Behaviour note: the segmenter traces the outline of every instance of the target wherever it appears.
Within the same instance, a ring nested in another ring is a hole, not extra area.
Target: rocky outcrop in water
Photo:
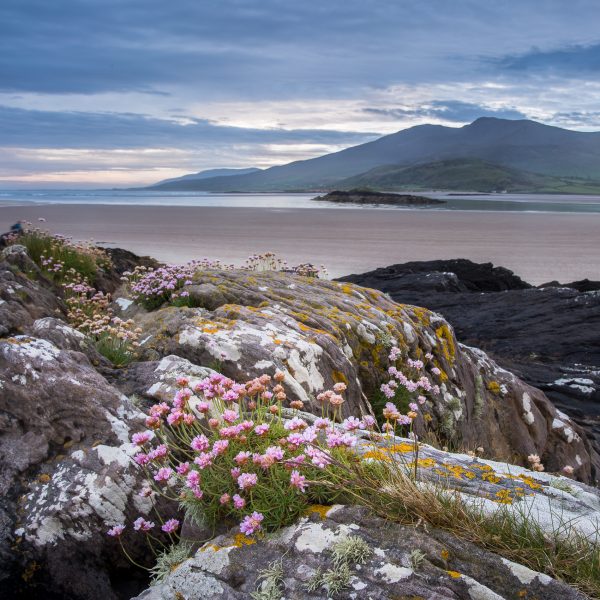
[[[337,203],[373,205],[421,206],[445,204],[444,200],[435,199],[422,196],[407,194],[389,193],[366,190],[353,190],[345,191],[332,191],[324,195],[314,198],[315,201],[325,201]]]

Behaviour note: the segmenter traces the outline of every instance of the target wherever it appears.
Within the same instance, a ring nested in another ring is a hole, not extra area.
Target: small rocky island
[[[400,194],[388,192],[379,192],[370,190],[356,189],[351,190],[335,190],[321,196],[314,198],[315,201],[326,201],[338,203],[357,204],[416,206],[437,205],[445,204],[445,201],[421,196],[406,194]]]

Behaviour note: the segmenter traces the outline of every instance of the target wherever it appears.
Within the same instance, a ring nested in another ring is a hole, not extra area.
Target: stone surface
[[[56,597],[116,599],[111,576],[127,565],[119,549],[105,537],[106,528],[134,512],[148,510],[147,503],[136,497],[141,482],[137,471],[132,468],[130,457],[134,449],[128,442],[130,429],[141,426],[141,413],[121,394],[96,372],[84,354],[58,347],[45,339],[17,336],[0,340],[0,583],[8,593],[27,598],[48,597],[47,590]],[[77,344],[77,336],[72,337],[67,327],[64,339]]]
[[[390,344],[397,343],[409,356],[416,357],[431,351],[440,370],[441,396],[426,406],[432,418],[431,428],[450,444],[471,448],[484,446],[489,455],[524,463],[528,454],[539,454],[549,470],[559,470],[567,464],[575,468],[577,477],[587,482],[594,481],[599,460],[580,429],[550,403],[544,394],[498,366],[481,351],[458,344],[451,326],[438,314],[414,306],[397,304],[380,292],[351,285],[271,272],[257,273],[232,271],[203,273],[196,276],[198,285],[211,283],[228,302],[214,310],[167,307],[137,316],[138,324],[145,330],[140,343],[150,357],[175,354],[200,365],[215,366],[225,374],[241,381],[265,372],[272,374],[279,368],[286,374],[285,384],[289,396],[303,400],[310,411],[321,412],[314,396],[341,380],[348,384],[347,401],[343,406],[344,415],[358,415],[370,412],[370,401],[384,379]]]
[[[271,564],[281,561],[283,573],[279,597],[289,599],[324,599],[330,597],[325,588],[309,592],[305,586],[316,573],[334,569],[331,548],[342,539],[351,536],[362,538],[371,550],[371,555],[363,565],[352,564],[349,585],[334,596],[342,600],[408,598],[425,598],[435,600],[501,600],[505,598],[533,597],[548,600],[584,599],[583,595],[572,588],[545,575],[530,570],[441,531],[391,524],[358,507],[335,506],[327,510],[322,507],[297,523],[255,543],[247,544],[233,532],[216,538],[199,549],[192,558],[182,563],[164,581],[137,596],[137,600],[178,600],[182,598],[198,600],[247,599],[262,583],[263,571]],[[421,561],[415,561],[415,552],[421,552]]]
[[[50,316],[59,317],[64,315],[66,311],[64,304],[56,295],[56,291],[48,280],[42,276],[37,266],[29,258],[24,246],[10,246],[2,252],[0,260],[0,336],[22,333],[37,319]]]
[[[459,340],[487,351],[499,364],[513,372],[530,384],[543,390],[554,404],[584,428],[596,449],[600,451],[600,294],[597,282],[582,281],[561,286],[555,282],[536,288],[525,283],[508,270],[488,264],[477,264],[467,260],[449,260],[399,264],[343,279],[364,286],[381,290],[397,301],[418,304],[439,312],[453,325]]]

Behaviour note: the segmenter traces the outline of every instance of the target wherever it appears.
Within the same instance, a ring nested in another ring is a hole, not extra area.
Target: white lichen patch
[[[120,308],[123,311],[127,310],[133,303],[133,301],[129,299],[121,297],[115,300],[115,302]]]
[[[374,571],[374,574],[380,576],[388,583],[392,584],[408,578],[415,572],[412,569],[395,565],[391,563],[385,563]]]
[[[502,557],[501,559],[503,563],[522,584],[529,585],[537,578],[540,583],[547,585],[553,581],[550,576],[534,571],[523,565],[518,564]]]
[[[194,557],[193,561],[195,565],[204,571],[217,575],[219,575],[230,563],[229,553],[236,547],[234,546],[216,547],[210,544],[206,544],[200,548]]]
[[[466,575],[461,575],[461,579],[467,584],[469,596],[473,600],[505,600],[503,596],[501,596],[486,586]]]
[[[527,425],[531,425],[534,423],[535,419],[533,412],[532,413],[531,399],[530,395],[526,392],[522,395],[522,403],[523,411],[522,415],[523,419]]]

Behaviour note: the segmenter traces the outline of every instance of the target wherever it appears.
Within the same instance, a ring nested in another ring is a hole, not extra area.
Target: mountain
[[[158,189],[164,189],[163,186],[169,186],[174,183],[178,184],[182,182],[193,182],[206,179],[220,177],[225,177],[250,174],[262,170],[258,168],[242,168],[238,169],[226,168],[218,168],[216,169],[211,169],[192,174],[186,175],[180,177],[167,179],[161,181],[153,185],[152,187]]]
[[[569,177],[555,177],[503,166],[478,159],[460,158],[410,166],[394,165],[379,167],[362,174],[339,181],[335,186],[340,189],[362,188],[390,190],[443,190],[493,192],[503,191],[512,192],[583,193],[600,193],[600,181],[596,182]]]
[[[192,182],[165,184],[159,189],[190,189],[212,191],[272,191],[318,189],[332,189],[341,180],[361,174],[378,167],[393,165],[413,166],[419,164],[463,158],[478,159],[499,165],[544,175],[589,178],[600,180],[600,133],[571,131],[528,120],[509,120],[485,117],[459,128],[436,125],[420,125],[385,136],[370,142],[316,158],[291,163],[248,174],[225,177],[213,177]]]

